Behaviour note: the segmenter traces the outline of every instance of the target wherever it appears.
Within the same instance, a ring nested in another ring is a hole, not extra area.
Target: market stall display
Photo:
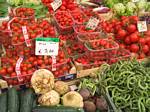
[[[150,22],[149,15],[150,3],[146,0],[6,0],[0,0],[0,82],[0,112],[82,112],[150,112],[150,72],[149,60],[150,52]]]

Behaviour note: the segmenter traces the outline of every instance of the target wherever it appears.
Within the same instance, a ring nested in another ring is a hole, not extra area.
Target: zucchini
[[[70,107],[58,106],[53,106],[49,107],[45,106],[38,106],[31,111],[33,112],[84,112],[84,110],[79,108]]]
[[[13,88],[8,89],[8,111],[11,112],[19,112],[19,98],[17,90],[13,87]]]
[[[0,94],[0,112],[7,112],[7,92]]]
[[[35,98],[33,102],[32,108],[35,108],[37,106],[37,102]]]
[[[25,90],[25,92],[21,92],[21,96],[20,94],[21,98],[21,102],[20,105],[21,103],[20,108],[20,112],[31,112],[32,110],[33,103],[35,98],[35,95],[32,89],[29,89]]]

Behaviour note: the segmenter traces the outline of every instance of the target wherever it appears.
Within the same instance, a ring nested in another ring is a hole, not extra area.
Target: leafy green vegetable
[[[35,10],[35,16],[36,18],[40,18],[45,17],[48,11],[47,7],[45,7],[45,6],[41,4],[37,5],[33,4],[27,4],[23,6],[31,8]]]
[[[106,5],[107,6],[110,8],[112,8],[115,4],[120,3],[127,4],[127,3],[131,1],[129,0],[105,0],[104,2]]]
[[[124,15],[126,10],[126,8],[122,3],[118,3],[113,6],[113,11],[120,16]]]
[[[8,3],[13,6],[18,6],[28,4],[32,4],[39,5],[41,2],[41,0],[7,0]]]
[[[8,15],[8,7],[9,7],[7,3],[1,3],[0,6],[0,17],[4,17]]]
[[[139,0],[139,2],[137,2],[137,8],[140,10],[142,10],[146,8],[147,4],[146,0]]]
[[[126,12],[128,15],[132,15],[136,10],[137,8],[135,4],[135,3],[132,2],[128,2],[126,6]]]

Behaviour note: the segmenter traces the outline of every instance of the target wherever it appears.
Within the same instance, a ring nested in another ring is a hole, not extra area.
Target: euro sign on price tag
[[[51,4],[52,7],[55,12],[62,4],[62,0],[54,0]]]
[[[138,21],[137,25],[138,29],[139,32],[143,32],[147,31],[147,25],[146,21]]]
[[[58,55],[59,45],[59,38],[36,38],[36,43],[35,54],[38,55],[53,56],[57,56]]]
[[[86,28],[91,28],[89,29],[95,30],[97,27],[100,21],[99,20],[99,19],[92,17],[91,17],[86,26]]]

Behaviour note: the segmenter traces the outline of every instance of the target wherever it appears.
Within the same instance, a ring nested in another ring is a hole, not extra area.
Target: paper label
[[[10,7],[8,7],[8,13],[11,13],[12,12]]]
[[[23,60],[23,56],[21,56],[17,61],[15,69],[17,76],[19,81],[23,81],[23,78],[19,77],[21,76],[21,72],[20,67]]]
[[[55,12],[62,4],[62,0],[54,0],[51,4],[52,7]]]
[[[72,86],[69,86],[71,91],[75,91],[79,88],[75,85],[70,85]]]
[[[92,17],[91,17],[86,26],[86,28],[91,28],[89,29],[95,30],[97,27],[100,21],[99,20],[99,19]]]
[[[36,38],[36,45],[35,54],[38,55],[42,55],[53,56],[57,56],[58,55],[59,45],[59,38]]]
[[[132,0],[132,2],[139,2],[139,0]]]
[[[64,81],[71,80],[72,80],[77,78],[77,74],[69,74],[62,76],[57,79]]]
[[[52,71],[56,71],[56,56],[52,56]]]
[[[24,37],[27,47],[31,46],[31,44],[28,34],[26,26],[22,26],[22,30]]]
[[[137,25],[138,29],[139,32],[143,32],[147,31],[147,25],[146,21],[138,21]]]

